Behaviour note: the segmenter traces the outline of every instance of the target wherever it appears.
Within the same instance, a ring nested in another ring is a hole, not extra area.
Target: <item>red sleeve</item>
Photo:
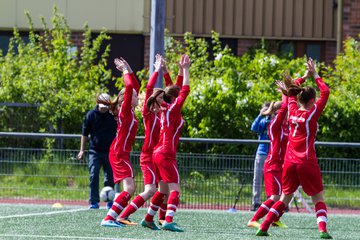
[[[299,86],[305,82],[305,79],[304,79],[302,77],[298,78],[295,82],[295,84],[299,85]]]
[[[125,115],[131,113],[132,103],[133,88],[132,81],[133,83],[132,78],[130,74],[125,74],[124,77],[125,86],[125,90],[123,102],[121,106],[121,114]]]
[[[139,94],[140,86],[139,82],[136,78],[135,74],[133,72],[130,74],[133,87],[137,93],[138,94]]]
[[[288,108],[288,97],[284,95],[282,95],[282,104],[276,117],[276,126],[277,124],[279,128],[280,128],[286,115]]]
[[[165,84],[166,88],[168,86],[174,85],[173,84],[172,80],[168,72],[166,72],[167,73],[164,73]]]
[[[152,95],[154,87],[156,83],[158,76],[158,72],[156,71],[154,71],[149,80],[146,87],[146,92],[144,104],[142,112],[143,116],[144,115],[148,113],[147,106],[146,108],[148,98]]]
[[[183,76],[179,75],[177,77],[176,85],[180,87],[181,88],[183,84]]]
[[[176,99],[172,106],[174,112],[178,112],[180,113],[182,107],[186,99],[189,94],[190,90],[190,87],[187,85],[183,86],[180,92],[178,97]]]
[[[325,107],[329,97],[330,91],[326,84],[323,81],[320,77],[316,79],[316,83],[320,91],[320,95],[314,107],[316,107],[316,111],[315,116],[317,120],[320,116]]]

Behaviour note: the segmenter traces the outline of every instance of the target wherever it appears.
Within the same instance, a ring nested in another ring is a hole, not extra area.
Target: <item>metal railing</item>
[[[36,201],[48,200],[53,201],[71,201],[79,203],[86,203],[88,196],[88,178],[87,155],[84,161],[80,162],[75,158],[79,150],[9,147],[0,147],[0,200],[11,200],[18,201],[26,199]],[[243,187],[239,198],[237,209],[248,209],[251,203],[254,155],[244,154],[200,153],[182,152],[178,153],[177,157],[181,179],[181,203],[182,207],[190,208],[225,209],[232,207],[240,188]],[[360,158],[355,157],[347,158],[325,157],[319,156],[319,163],[322,173],[325,189],[325,197],[329,207],[360,208]],[[181,138],[181,142],[185,142],[189,144],[201,143],[206,144],[255,144],[268,141],[232,139],[199,139]],[[14,133],[6,133],[0,132],[0,137],[31,138],[47,138],[78,139],[80,145],[80,135],[62,134]],[[135,179],[138,194],[143,189],[142,176],[139,164],[139,150],[131,153],[131,160],[136,174]],[[336,143],[316,142],[318,147],[329,149],[336,147],[342,147],[346,149],[359,150],[360,143]],[[137,141],[141,141],[144,137],[137,137]]]

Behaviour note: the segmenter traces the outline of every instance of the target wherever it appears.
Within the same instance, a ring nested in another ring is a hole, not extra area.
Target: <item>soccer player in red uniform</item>
[[[320,91],[320,96],[316,102],[316,92],[314,88],[310,87],[301,87],[294,83],[290,77],[285,78],[286,89],[282,90],[288,94],[289,100],[288,106],[290,130],[288,145],[285,157],[282,177],[283,191],[279,201],[274,204],[256,234],[258,236],[269,236],[267,232],[270,226],[278,217],[282,215],[292,198],[293,194],[297,189],[301,185],[305,193],[312,197],[315,208],[320,237],[324,239],[329,239],[333,238],[328,234],[326,227],[327,219],[327,208],[323,196],[323,186],[320,169],[318,163],[314,144],[318,127],[318,120],[328,100],[330,92],[327,86],[316,72],[312,59],[309,59],[307,63],[308,67],[308,72],[312,74]]]
[[[282,171],[285,154],[287,148],[289,132],[289,128],[287,120],[288,98],[285,94],[282,94],[282,102],[272,102],[267,110],[263,114],[272,116],[272,119],[268,127],[268,133],[270,141],[270,150],[267,159],[265,160],[264,171],[265,191],[268,198],[265,202],[264,201],[247,225],[249,227],[259,227],[260,225],[259,220],[265,216],[273,205],[280,199],[282,188]],[[278,227],[287,228],[287,226],[281,222],[280,217],[273,222],[273,225]],[[307,78],[308,72],[304,76],[296,80],[296,84],[299,85]],[[284,84],[280,81],[276,81],[276,85],[278,86],[280,91],[285,88]]]
[[[162,229],[171,231],[182,232],[183,230],[173,222],[173,217],[179,203],[180,193],[180,178],[176,158],[177,147],[181,131],[184,125],[184,120],[181,114],[181,109],[190,91],[189,82],[189,74],[190,60],[187,55],[183,55],[180,64],[183,70],[183,84],[180,93],[175,86],[167,87],[165,90],[164,100],[169,103],[161,113],[161,122],[160,139],[154,150],[153,156],[153,160],[155,164],[156,173],[159,180],[160,189],[154,196],[151,201],[151,205],[147,214],[142,222],[144,227],[150,227],[153,223],[153,217],[163,200],[166,193],[162,188],[162,184],[167,184],[170,192],[167,204],[167,208],[165,220],[162,225]]]
[[[118,126],[117,130],[117,134],[110,147],[109,158],[113,170],[114,180],[115,184],[123,183],[123,190],[116,198],[111,208],[108,212],[105,218],[101,221],[101,226],[114,227],[123,227],[124,225],[116,221],[116,219],[123,209],[127,206],[131,196],[135,191],[135,186],[133,169],[130,160],[130,150],[131,152],[133,142],[135,138],[138,127],[138,121],[136,117],[134,109],[138,102],[137,96],[140,88],[140,86],[135,76],[127,62],[121,58],[114,61],[117,68],[124,73],[125,89],[121,90],[116,99],[112,103],[111,109],[114,115],[117,116],[117,122]]]
[[[164,91],[160,88],[154,88],[158,77],[158,73],[161,67],[164,73],[165,85],[168,86],[172,85],[172,81],[166,67],[165,61],[161,55],[157,54],[155,64],[154,63],[155,70],[150,79],[146,87],[145,103],[142,110],[143,120],[145,131],[145,138],[140,157],[140,166],[143,173],[144,183],[144,191],[135,197],[133,200],[120,215],[119,222],[126,225],[137,225],[137,223],[132,222],[128,217],[132,214],[139,208],[151,197],[156,193],[156,181],[155,172],[152,159],[153,150],[159,139],[160,127],[160,112],[163,101]],[[177,80],[177,84],[182,84],[182,71]],[[148,102],[151,104],[156,103],[148,109]]]
[[[264,165],[264,178],[266,195],[268,198],[265,202],[264,201],[246,226],[250,227],[259,227],[260,225],[259,220],[266,215],[273,204],[280,199],[281,191],[281,180],[284,152],[286,148],[288,136],[288,131],[286,122],[287,108],[287,96],[283,95],[282,98],[282,102],[272,102],[269,107],[263,114],[267,116],[273,116],[268,127],[268,133],[270,141],[270,146],[269,153]],[[281,227],[287,227],[278,220],[273,223]],[[277,84],[281,84],[279,81]]]

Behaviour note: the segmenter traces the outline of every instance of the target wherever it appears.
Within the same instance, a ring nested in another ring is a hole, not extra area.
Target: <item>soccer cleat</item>
[[[247,222],[247,227],[254,228],[259,228],[261,225],[259,221],[253,221],[249,220],[248,224]]]
[[[270,236],[268,232],[263,231],[260,229],[258,229],[257,233],[256,231],[256,236]]]
[[[161,227],[165,221],[164,219],[159,219],[158,222]]]
[[[99,209],[99,207],[100,207],[98,203],[91,203],[89,207],[89,209]]]
[[[126,226],[114,220],[102,220],[101,224],[99,225],[106,227],[117,227],[121,228]]]
[[[330,235],[328,234],[330,233],[324,232],[320,232],[320,238],[325,239],[332,239],[332,236]]]
[[[162,225],[162,229],[165,230],[167,230],[175,232],[184,232],[184,230],[177,226],[177,224],[173,222],[169,223],[165,221],[164,221]]]
[[[130,226],[134,226],[139,224],[135,222],[133,222],[128,218],[119,218],[118,221],[119,222],[125,225]]]
[[[106,203],[106,208],[109,209],[112,207],[113,203],[114,202],[110,201]]]
[[[273,222],[272,225],[272,226],[282,228],[287,228],[289,227],[280,221],[275,221],[277,222]]]
[[[146,219],[142,219],[140,223],[143,227],[148,228],[150,228],[152,230],[160,230],[155,224],[152,220],[152,222],[148,222],[144,220]]]

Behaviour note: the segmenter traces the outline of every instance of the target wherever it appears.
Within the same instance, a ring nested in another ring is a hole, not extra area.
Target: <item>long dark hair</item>
[[[165,92],[163,91],[165,90],[160,89],[162,88],[157,88],[156,90],[155,88],[153,94],[149,97],[146,103],[147,110],[153,113],[154,112],[152,108],[153,104],[157,104],[158,107],[160,107],[160,105],[157,100],[157,97]]]
[[[167,87],[166,87],[164,91],[165,92],[164,97],[164,101],[168,103],[171,103],[172,98],[174,98],[178,97],[178,96],[180,92],[180,87],[177,85],[172,85]]]

